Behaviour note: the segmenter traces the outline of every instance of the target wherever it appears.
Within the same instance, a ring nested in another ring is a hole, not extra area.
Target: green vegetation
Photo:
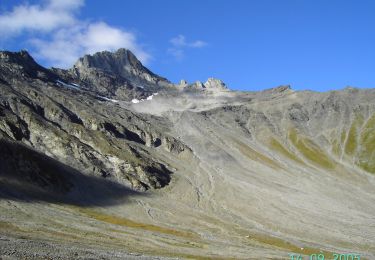
[[[332,142],[332,151],[335,155],[340,156],[341,152],[341,147],[337,139],[334,139]]]
[[[81,136],[81,140],[85,143],[96,148],[100,152],[105,155],[112,155],[117,157],[120,159],[128,161],[138,165],[141,164],[141,166],[144,162],[135,156],[131,153],[129,148],[124,150],[127,146],[126,141],[116,139],[116,143],[110,138],[106,136],[103,132],[91,130],[85,134]],[[82,126],[77,126],[80,127]]]
[[[233,140],[237,145],[238,150],[244,155],[254,161],[257,161],[266,165],[270,167],[275,169],[279,169],[283,167],[282,166],[270,158],[256,151],[249,146],[237,140]]]
[[[138,222],[128,219],[121,217],[110,215],[90,209],[84,208],[80,208],[78,211],[96,220],[108,223],[126,227],[140,229],[147,231],[155,232],[160,233],[171,235],[179,237],[190,238],[197,238],[200,237],[196,234],[191,232],[183,231],[176,230],[159,226],[148,224]]]
[[[269,143],[271,148],[275,151],[298,163],[302,164],[306,164],[294,154],[292,153],[288,150],[278,141],[275,138],[271,137]]]
[[[303,255],[310,255],[319,253],[323,254],[330,259],[333,259],[333,252],[329,252],[321,249],[303,246],[305,247],[302,248],[286,240],[272,236],[268,235],[254,234],[249,236],[249,239],[253,240],[261,244],[265,245],[282,249],[291,252]]]
[[[181,238],[194,239],[199,239],[195,242],[190,241],[183,244],[176,241],[170,241],[163,239],[163,243],[179,247],[192,247],[197,249],[207,247],[207,244],[203,243],[200,240],[197,234],[185,231],[180,231],[168,228],[137,222],[121,217],[110,215],[90,209],[84,208],[76,208],[82,213],[94,219],[108,223],[127,227],[139,229],[176,236]],[[250,232],[240,228],[233,227],[233,230],[241,236],[247,238],[250,245],[254,246],[255,245],[277,248],[291,252],[303,254],[311,254],[319,252],[322,252],[321,249],[308,247],[301,248],[301,247],[280,238],[268,235]],[[182,252],[178,253],[173,253],[160,250],[151,249],[145,249],[143,252],[157,255],[161,255],[173,257],[182,257],[186,259],[235,259],[233,258],[223,257],[217,256],[213,257],[207,256],[187,254]],[[332,255],[332,252],[323,251],[326,256]]]
[[[348,135],[347,140],[345,146],[345,153],[352,156],[354,155],[358,146],[357,138],[358,136],[358,132],[360,127],[363,123],[363,116],[361,115],[356,115],[353,121],[350,129]]]
[[[20,228],[13,224],[9,222],[4,221],[0,221],[0,230],[4,232],[6,231],[14,234],[14,232],[17,232],[24,231],[20,229]]]
[[[337,136],[335,132],[332,135],[334,136],[331,138],[332,142],[332,153],[339,157],[341,157],[343,150],[343,146],[345,145],[345,141],[347,136],[347,132],[344,130],[342,130],[342,131],[339,138]]]
[[[363,128],[362,132],[360,136],[360,140],[361,148],[358,154],[358,158],[359,160],[358,165],[365,170],[372,173],[375,173],[375,114],[372,115],[372,116],[367,122]]]
[[[329,156],[320,149],[319,146],[309,139],[298,135],[296,130],[294,129],[293,129],[289,131],[289,138],[293,144],[304,157],[313,163],[327,169],[331,169],[335,168],[335,163],[330,160]]]
[[[344,129],[341,134],[341,144],[344,144],[346,139],[346,132]]]

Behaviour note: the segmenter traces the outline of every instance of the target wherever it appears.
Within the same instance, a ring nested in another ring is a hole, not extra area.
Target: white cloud
[[[77,11],[83,6],[85,0],[47,0],[39,5],[21,5],[14,7],[12,11],[4,14],[0,14],[0,25],[2,38],[6,38],[15,37],[21,34],[27,37],[27,42],[35,49],[32,52],[36,57],[42,59],[52,66],[66,68],[72,66],[75,61],[81,56],[85,54],[92,54],[99,51],[107,50],[112,51],[121,48],[126,48],[130,50],[145,64],[150,59],[150,55],[140,47],[134,34],[125,30],[111,26],[103,22],[94,22],[90,23],[79,20],[76,16]]]
[[[191,42],[187,42],[185,36],[180,34],[180,35],[177,36],[171,39],[170,42],[171,42],[173,46],[178,47],[185,47],[200,48],[206,46],[207,44],[206,42],[199,40],[198,40]]]
[[[168,51],[167,52],[171,55],[174,56],[175,59],[180,61],[181,60],[183,59],[184,55],[184,51],[182,49],[170,48],[166,50]]]
[[[178,46],[185,46],[186,44],[186,40],[184,35],[179,35],[175,37],[170,40],[170,42],[173,44],[171,45]]]
[[[30,43],[34,46],[36,50],[35,54],[37,58],[41,58],[46,60],[51,64],[56,67],[66,68],[72,66],[75,61],[81,56],[85,54],[91,54],[105,50],[113,51],[122,48],[126,48],[132,51],[142,63],[146,63],[150,59],[150,55],[137,45],[135,34],[130,33],[110,26],[103,22],[97,22],[99,23],[85,24],[81,24],[71,27],[57,30],[51,38],[47,40],[35,39],[31,39]]]
[[[72,9],[76,9],[84,5],[84,0],[49,0],[49,6],[53,9],[58,9],[56,10],[63,9],[67,10]]]
[[[184,56],[185,50],[187,48],[201,48],[206,46],[208,44],[205,42],[200,40],[192,41],[191,42],[187,41],[185,36],[181,34],[169,40],[172,45],[172,47],[167,49],[167,52],[178,60],[182,60]]]
[[[198,40],[196,41],[195,41],[191,43],[190,42],[190,47],[196,48],[200,48],[206,46],[207,44],[207,43],[203,41]]]
[[[85,33],[81,38],[81,44],[85,49],[86,53],[94,53],[101,50],[115,50],[122,47],[132,50],[139,60],[146,64],[150,57],[151,56],[139,47],[134,34],[120,29],[109,26],[101,21],[100,23],[90,24],[87,29]]]
[[[66,1],[62,0],[51,0],[42,5],[29,5],[27,4],[14,7],[12,11],[4,14],[0,14],[0,26],[3,36],[15,36],[27,31],[37,31],[48,32],[53,30],[62,26],[71,25],[77,22],[74,16],[75,11],[81,6],[83,5],[83,0],[74,1],[70,0]]]

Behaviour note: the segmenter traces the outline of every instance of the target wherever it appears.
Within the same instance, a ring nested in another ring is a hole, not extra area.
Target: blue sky
[[[259,90],[289,83],[293,89],[311,89],[319,91],[338,89],[348,86],[363,87],[375,87],[375,1],[297,0],[217,0],[161,1],[143,0],[132,1],[66,0],[24,1],[4,0],[0,2],[0,49],[16,50],[28,49],[40,64],[47,66],[70,67],[78,57],[87,52],[92,53],[103,49],[114,50],[122,46],[131,49],[152,71],[175,82],[185,79],[191,82],[198,80],[204,81],[209,77],[221,78],[231,89],[246,90]]]

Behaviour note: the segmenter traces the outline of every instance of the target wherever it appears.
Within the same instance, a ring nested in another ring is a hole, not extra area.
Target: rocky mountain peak
[[[178,85],[180,87],[185,87],[189,84],[188,83],[186,80],[182,79],[181,79]]]
[[[36,64],[36,63],[29,53],[26,50],[22,50],[18,52],[2,51],[0,51],[0,58],[1,62],[18,63],[20,64],[25,63],[31,63]]]
[[[216,89],[223,90],[227,89],[227,88],[224,82],[219,79],[212,78],[208,78],[208,79],[204,84],[205,88],[210,89]]]
[[[78,59],[74,66],[65,73],[72,79],[77,82],[81,82],[82,86],[93,91],[102,96],[115,98],[121,100],[143,99],[165,87],[172,85],[168,80],[155,74],[142,65],[142,64],[130,50],[122,48],[114,52],[106,51],[98,52],[91,55],[86,55]]]
[[[86,55],[78,59],[72,69],[78,74],[86,74],[90,70],[99,70],[108,74],[120,76],[126,79],[139,83],[145,83],[157,84],[160,82],[167,82],[167,80],[153,73],[145,67],[142,64],[131,51],[123,48],[121,48],[114,52],[104,51],[96,53],[92,55]]]
[[[264,90],[261,92],[270,93],[281,93],[289,91],[292,91],[292,89],[290,85],[280,85],[280,86]]]
[[[48,70],[38,64],[26,50],[22,50],[18,52],[0,51],[0,69],[2,78],[4,79],[8,77],[14,77],[14,75],[27,76],[32,78],[49,79],[56,78],[56,76]]]
[[[185,87],[189,89],[212,90],[228,90],[228,89],[224,82],[219,79],[212,78],[208,78],[208,80],[204,83],[200,82],[202,81],[197,81],[191,84],[188,84],[185,80],[181,80],[181,81],[179,84],[179,86]]]

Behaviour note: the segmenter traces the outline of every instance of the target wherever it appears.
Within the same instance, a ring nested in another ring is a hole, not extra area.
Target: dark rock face
[[[16,76],[19,78],[21,77],[25,79],[30,78],[38,78],[46,81],[51,80],[57,79],[56,75],[55,75],[48,70],[37,64],[27,51],[13,52],[6,51],[2,51],[0,54],[0,69],[1,67],[0,82],[5,84],[10,79]]]
[[[13,186],[20,185],[26,185],[31,187],[35,190],[52,190],[57,193],[66,193],[72,188],[72,184],[67,176],[64,175],[64,169],[61,167],[55,167],[52,160],[48,160],[43,155],[36,152],[22,144],[4,138],[0,138],[0,168],[1,174],[7,178],[7,182],[13,184]]]
[[[144,190],[152,188],[161,188],[169,183],[172,169],[158,157],[154,150],[159,146],[167,153],[177,154],[189,148],[166,133],[168,128],[150,116],[137,114],[110,102],[104,102],[97,99],[98,95],[123,93],[123,97],[130,98],[133,85],[143,81],[155,88],[161,88],[160,83],[166,81],[145,69],[130,51],[120,50],[113,54],[106,52],[80,59],[75,67],[69,71],[56,69],[48,70],[38,65],[27,52],[12,53],[8,52],[0,52],[0,142],[15,142],[52,158],[88,176],[96,176],[112,180],[138,190]],[[22,160],[31,165],[25,174],[32,177],[33,167],[29,159],[22,156],[13,158],[17,163],[13,164],[15,168],[6,172],[24,172],[19,169]],[[40,179],[33,183],[46,188],[44,172],[38,170]],[[139,95],[152,90],[144,88]],[[67,82],[74,82],[74,86]]]

